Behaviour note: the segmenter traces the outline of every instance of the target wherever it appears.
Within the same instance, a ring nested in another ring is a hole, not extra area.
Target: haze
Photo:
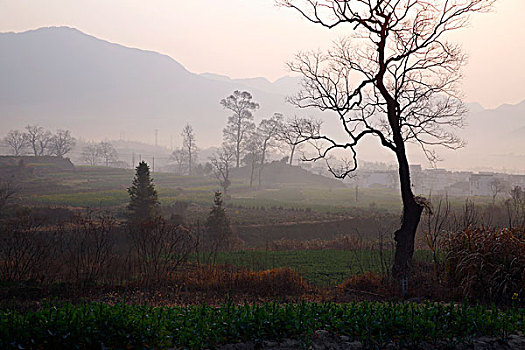
[[[284,63],[292,57],[295,52],[319,47],[324,48],[332,41],[346,32],[344,27],[336,31],[324,30],[303,20],[294,12],[276,8],[271,0],[213,0],[193,1],[171,0],[138,1],[134,0],[81,0],[75,1],[53,0],[40,1],[32,0],[2,0],[0,4],[0,32],[14,31],[18,32],[40,27],[66,25],[73,27],[99,38],[129,46],[165,53],[181,63],[189,70],[196,73],[211,72],[238,78],[262,76],[274,80],[288,73]],[[522,17],[525,12],[525,0],[499,0],[493,13],[475,17],[470,27],[455,33],[452,39],[463,44],[470,57],[470,62],[465,71],[464,88],[466,101],[480,103],[486,108],[493,108],[505,103],[517,103],[522,101],[525,95],[525,70],[515,68],[520,67],[525,53],[524,27]]]

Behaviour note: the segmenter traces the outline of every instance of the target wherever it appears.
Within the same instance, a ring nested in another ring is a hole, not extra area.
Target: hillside
[[[255,114],[256,121],[280,111],[289,116],[296,114],[313,116],[324,120],[323,129],[338,140],[345,140],[337,116],[316,111],[298,111],[285,102],[285,96],[294,94],[298,86],[298,77],[284,77],[272,83],[265,78],[235,79],[211,73],[197,74],[190,72],[174,59],[159,53],[126,47],[99,39],[69,27],[50,27],[19,33],[0,33],[0,75],[0,115],[3,130],[21,128],[30,123],[37,123],[51,129],[70,128],[74,135],[88,140],[121,139],[153,143],[155,129],[159,129],[158,142],[163,146],[180,144],[180,132],[185,123],[190,122],[194,127],[199,147],[204,149],[221,144],[223,128],[229,115],[218,102],[236,89],[250,90],[261,107]],[[466,147],[458,151],[437,150],[443,162],[437,163],[439,167],[476,170],[502,169],[525,172],[525,139],[522,134],[525,127],[525,101],[515,105],[504,105],[492,110],[484,109],[480,103],[469,103],[470,114],[466,117],[466,127],[457,133],[468,143]],[[358,159],[369,161],[395,162],[392,152],[384,149],[374,140],[366,140],[359,147]],[[417,145],[409,146],[410,163],[430,165]],[[123,155],[128,163],[132,156],[131,151]]]
[[[151,140],[154,129],[160,129],[159,140],[167,144],[172,134],[178,136],[185,122],[192,122],[202,143],[206,142],[207,146],[220,143],[222,129],[229,114],[220,107],[219,101],[237,89],[249,89],[261,106],[258,116],[267,116],[277,111],[286,112],[293,108],[284,103],[284,96],[254,89],[235,81],[220,81],[203,77],[188,71],[179,63],[170,57],[154,52],[130,48],[98,39],[69,27],[50,27],[19,33],[0,33],[0,73],[2,77],[0,84],[0,114],[3,129],[19,128],[29,123],[38,123],[52,128],[65,127],[86,138],[113,138],[124,133],[128,139]]]
[[[264,166],[262,181],[263,186],[273,186],[283,184],[309,184],[317,186],[340,187],[345,187],[343,182],[334,178],[315,174],[308,171],[299,166],[291,166],[285,163],[279,161],[274,161]],[[249,167],[243,167],[241,168],[232,170],[232,178],[237,179],[242,179],[246,182],[249,182],[250,172]],[[257,174],[254,175],[254,183],[257,184],[258,180]]]

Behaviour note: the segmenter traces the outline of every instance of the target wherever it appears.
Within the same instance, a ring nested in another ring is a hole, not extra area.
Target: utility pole
[[[158,145],[158,129],[155,129],[155,147],[159,146]]]
[[[156,172],[155,171],[155,158],[153,155],[152,164],[152,173]]]
[[[135,168],[135,163],[136,165],[135,160],[135,154],[133,151],[132,156],[132,169]]]

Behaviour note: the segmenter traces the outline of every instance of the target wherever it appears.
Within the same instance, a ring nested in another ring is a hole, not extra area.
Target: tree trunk
[[[290,157],[289,161],[289,165],[293,165],[293,160],[295,149],[295,147],[297,146],[293,145],[292,144]]]
[[[415,237],[422,213],[423,207],[415,199],[411,189],[411,182],[408,162],[404,147],[403,147],[396,152],[399,166],[399,176],[401,193],[403,205],[403,214],[401,227],[395,232],[394,237],[396,244],[394,263],[392,269],[392,274],[395,279],[403,279],[408,277],[411,269]]]

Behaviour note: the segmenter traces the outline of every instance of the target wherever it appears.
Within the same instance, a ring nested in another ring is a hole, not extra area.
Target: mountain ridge
[[[293,95],[300,81],[298,77],[285,76],[272,82],[263,77],[236,79],[212,73],[197,74],[189,71],[172,57],[158,52],[129,47],[98,38],[71,27],[60,26],[41,28],[23,32],[0,33],[0,73],[3,78],[0,82],[0,115],[3,130],[23,128],[26,124],[39,124],[51,129],[62,128],[71,129],[76,136],[91,139],[118,139],[120,134],[125,134],[126,138],[151,143],[155,129],[159,130],[159,144],[180,144],[180,130],[187,123],[193,124],[200,146],[204,148],[221,144],[222,130],[230,113],[221,107],[219,101],[238,89],[250,91],[261,107],[255,114],[257,121],[279,111],[287,116],[306,114],[325,119],[325,127],[328,132],[341,132],[337,118],[325,113],[297,110],[285,102],[285,96]],[[493,109],[484,109],[480,103],[468,103],[471,113],[466,117],[467,127],[459,132],[469,143],[465,149],[451,153],[445,151],[446,166],[462,165],[467,158],[476,160],[474,166],[480,166],[488,156],[499,161],[498,155],[525,151],[525,140],[521,137],[525,122],[525,100],[516,104],[504,104]],[[391,159],[389,154],[384,157],[376,144],[364,147],[360,158],[382,161]],[[411,155],[412,162],[425,163],[421,152]],[[515,165],[515,160],[508,160],[503,166]]]

